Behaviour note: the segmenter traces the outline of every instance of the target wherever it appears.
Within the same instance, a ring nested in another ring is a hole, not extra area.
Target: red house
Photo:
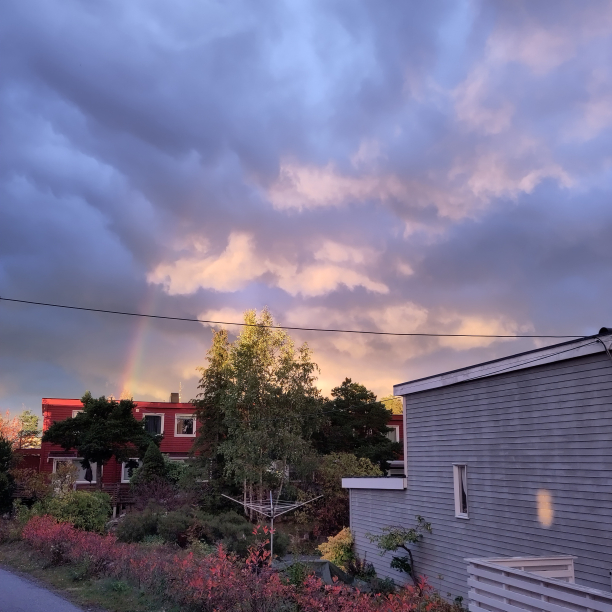
[[[145,402],[137,401],[134,416],[139,420],[143,420],[147,431],[164,435],[159,449],[172,460],[183,461],[188,458],[196,435],[197,423],[192,403],[168,402]],[[85,471],[82,467],[76,451],[65,451],[62,447],[43,441],[40,451],[40,472],[54,473],[59,462],[73,462],[79,468],[79,479],[76,486],[87,486],[91,484],[85,479]],[[75,399],[42,398],[43,431],[46,431],[53,422],[60,421],[73,416],[83,408],[82,401]],[[129,482],[129,473],[126,464],[120,464],[113,458],[103,468],[102,485],[110,485]],[[96,466],[92,465],[93,479],[92,484],[97,484]],[[173,393],[170,400],[178,400],[178,394]]]
[[[386,435],[394,442],[404,442],[404,433],[403,414],[393,414],[387,425],[393,430]],[[403,447],[399,458],[389,462],[390,467],[389,472],[390,475],[398,475],[405,474],[404,455],[404,447]]]

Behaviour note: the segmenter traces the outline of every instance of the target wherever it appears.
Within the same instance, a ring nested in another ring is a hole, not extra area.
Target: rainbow
[[[137,319],[124,367],[120,379],[120,398],[131,398],[136,390],[143,373],[144,351],[150,319],[143,317],[137,317]],[[156,299],[155,297],[156,292],[150,288],[138,312],[149,313],[153,311]]]

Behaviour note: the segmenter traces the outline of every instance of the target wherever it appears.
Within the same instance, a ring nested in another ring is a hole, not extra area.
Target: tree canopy
[[[4,437],[0,433],[0,512],[4,512],[11,509],[12,503],[12,496],[14,485],[14,478],[10,471],[13,464],[13,457],[12,442]]]
[[[390,410],[395,415],[403,413],[403,406],[401,398],[393,395],[388,395],[380,398],[380,402],[382,402],[388,410]]]
[[[133,416],[134,402],[126,399],[118,401],[104,397],[95,398],[87,391],[82,398],[83,410],[77,413],[74,417],[53,423],[43,435],[42,441],[61,445],[65,450],[76,449],[83,462],[83,467],[87,468],[91,464],[97,464],[97,485],[102,488],[102,467],[114,456],[119,462],[126,461],[136,453],[141,457],[155,437],[145,431],[142,423]]]
[[[29,448],[39,446],[40,442],[39,417],[34,414],[29,410],[25,410],[18,416],[11,419],[7,410],[5,417],[0,416],[0,436],[9,441],[15,449]]]
[[[306,344],[296,347],[290,336],[283,329],[277,329],[269,311],[265,308],[258,317],[253,309],[245,313],[244,320],[247,324],[234,342],[230,343],[225,332],[216,333],[207,356],[209,366],[201,368],[200,393],[195,403],[203,423],[198,445],[209,458],[221,457],[225,476],[235,483],[242,485],[245,496],[262,495],[264,487],[274,487],[280,492],[287,477],[289,466],[297,468],[312,451],[310,438],[319,425],[322,401],[319,390],[315,385],[318,369]]]
[[[378,465],[384,470],[388,469],[388,461],[396,458],[401,449],[401,444],[390,440],[386,434],[391,430],[387,425],[392,413],[377,399],[375,394],[362,385],[347,378],[340,386],[332,389],[332,398],[326,402],[323,409],[327,422],[314,437],[316,449],[322,454],[337,453],[351,453],[358,457],[366,458]]]

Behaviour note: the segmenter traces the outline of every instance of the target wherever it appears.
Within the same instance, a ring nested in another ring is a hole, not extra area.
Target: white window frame
[[[191,414],[176,414],[174,422],[174,437],[181,437],[194,438],[196,435],[197,425],[196,416]],[[193,434],[181,434],[177,433],[177,425],[178,419],[193,419]]]
[[[122,462],[121,465],[121,483],[125,484],[126,483],[130,483],[130,479],[124,479],[124,472],[126,465],[129,462]],[[141,467],[143,463],[141,459],[137,458],[130,458],[129,461],[135,461],[139,462],[139,466],[137,467]]]
[[[70,462],[83,461],[83,458],[75,457],[58,457],[53,459],[53,467],[52,472],[56,473],[57,466],[58,462]],[[94,463],[91,464],[92,474],[94,477],[90,483],[86,480],[79,480],[75,481],[75,484],[97,484],[97,465]]]
[[[463,463],[453,464],[454,497],[455,507],[455,518],[469,519],[469,491],[467,482],[468,478],[467,464]],[[461,501],[462,475],[463,477],[463,486],[465,493],[467,505],[467,509],[464,513]]]
[[[83,409],[75,409],[77,410],[72,410],[72,418],[74,418],[78,413],[83,412]]]
[[[392,425],[387,425],[388,428],[396,430],[395,431],[395,433],[396,437],[395,442],[401,442],[400,437],[400,426],[391,424]],[[386,437],[392,441],[389,435],[392,432],[387,432]]]
[[[164,419],[165,415],[164,413],[158,413],[144,412],[142,414],[143,428],[144,426],[144,422],[146,417],[149,416],[157,416],[161,417],[161,428],[160,435],[164,435],[165,417]]]

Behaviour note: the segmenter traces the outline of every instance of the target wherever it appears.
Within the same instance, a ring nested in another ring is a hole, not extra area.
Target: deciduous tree
[[[215,334],[212,347],[208,354],[208,366],[201,369],[200,393],[195,402],[204,420],[210,424],[211,430],[206,432],[206,424],[199,428],[201,435],[198,444],[212,458],[219,456],[223,463],[225,476],[243,487],[243,497],[263,496],[265,488],[274,487],[280,496],[290,465],[297,468],[312,452],[310,438],[319,425],[321,408],[320,392],[315,385],[318,369],[306,344],[296,347],[292,339],[284,330],[276,328],[273,318],[265,308],[258,318],[256,311],[246,311],[244,320],[247,325],[233,343],[229,342],[224,331]]]

